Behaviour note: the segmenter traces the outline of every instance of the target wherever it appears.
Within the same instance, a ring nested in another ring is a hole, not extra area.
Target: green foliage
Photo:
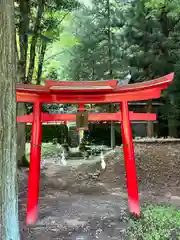
[[[43,129],[42,142],[52,142],[52,141],[55,137],[58,141],[58,143],[64,143],[64,139],[68,138],[67,137],[67,127],[64,125],[43,125]],[[30,142],[31,134],[31,127],[32,126],[28,125],[26,127],[26,141],[29,142]]]
[[[75,14],[74,29],[75,27],[77,31],[73,30],[79,40],[80,44],[74,46],[71,51],[74,53],[70,62],[66,70],[69,70],[69,79],[80,80],[91,80],[106,79],[111,78],[109,70],[109,47],[111,48],[112,56],[112,66],[113,72],[112,74],[114,78],[119,78],[123,71],[121,59],[120,57],[121,53],[119,50],[117,51],[118,36],[114,34],[110,37],[112,37],[112,41],[111,46],[109,46],[108,33],[108,25],[114,25],[114,18],[109,20],[108,17],[107,5],[107,1],[92,1],[92,7],[88,8],[84,7],[79,12]],[[117,10],[114,5],[114,1],[112,1],[111,4],[112,9],[111,13],[112,17]],[[121,70],[119,69],[121,65]]]
[[[99,123],[97,124],[89,124],[88,141],[93,144],[98,145],[102,145],[111,146],[111,128],[110,130],[111,125],[110,123],[102,124],[104,123]],[[120,146],[122,143],[121,133],[119,131],[115,131],[115,139],[116,145]],[[114,128],[119,127],[119,124],[115,125],[114,123]]]
[[[34,78],[35,80],[40,66],[40,61],[42,61],[42,70],[41,79],[49,78],[54,79],[65,79],[78,81],[95,80],[114,78],[118,79],[124,77],[130,70],[135,82],[147,80],[161,76],[174,71],[176,73],[173,85],[162,95],[165,106],[163,110],[162,118],[167,120],[169,128],[169,135],[177,136],[180,128],[180,86],[179,82],[180,72],[180,51],[179,47],[180,35],[180,8],[178,0],[140,0],[125,1],[113,0],[107,1],[101,0],[97,2],[96,0],[79,1],[67,0],[69,1],[46,0],[44,12],[38,33],[38,42],[36,48],[36,53],[34,72]],[[28,38],[30,46],[32,42],[32,34],[37,12],[38,0],[31,1],[31,11]],[[16,5],[16,15],[18,19],[19,14],[18,5]],[[42,52],[42,47],[45,43],[45,53]],[[28,55],[30,55],[30,48],[29,46]],[[107,10],[110,9],[110,14]]]
[[[51,74],[52,72],[53,74],[53,78],[51,79],[63,79],[64,77],[62,73],[67,65],[69,61],[71,58],[71,53],[70,48],[76,44],[78,43],[78,39],[69,31],[69,29],[73,21],[73,15],[69,13],[60,24],[62,31],[59,38],[54,40],[51,44],[49,44],[48,48],[45,55],[43,70],[43,74],[42,78],[50,78]],[[55,74],[57,78],[54,78]]]
[[[63,27],[62,23],[65,19],[73,10],[78,9],[80,5],[78,1],[74,0],[61,1],[57,0],[34,0],[32,1],[15,1],[15,10],[17,33],[17,48],[20,56],[20,60],[21,82],[26,82],[26,78],[29,83],[40,84],[43,69],[44,57],[49,45],[55,41],[59,41],[61,34],[63,31]],[[28,42],[28,48],[26,47]]]
[[[156,206],[152,206],[154,205],[146,207],[143,211],[142,219],[138,220],[130,220],[131,227],[128,232],[127,235],[128,235],[127,239],[136,240],[142,239],[145,240],[155,240],[176,239],[180,239],[180,211],[177,209],[172,207]],[[175,235],[173,239],[173,234]]]
[[[168,122],[170,136],[175,136],[180,125],[180,110],[179,92],[180,88],[179,81],[179,71],[180,65],[179,57],[180,53],[179,49],[180,9],[177,1],[157,0],[141,0],[126,1],[110,0],[110,20],[108,17],[108,1],[95,1],[91,1],[91,6],[82,6],[79,10],[72,13],[72,21],[70,27],[64,28],[78,41],[73,45],[63,49],[63,54],[58,54],[55,62],[58,63],[55,68],[54,60],[51,63],[58,73],[59,79],[84,80],[95,80],[112,78],[122,78],[130,69],[135,82],[147,80],[161,76],[174,71],[176,72],[175,80],[173,86],[169,88],[165,95],[165,104],[163,116]],[[109,49],[111,49],[112,59],[111,64],[112,73],[110,75],[109,56]],[[110,23],[111,41],[109,43],[108,32],[108,27]]]
[[[51,143],[53,142],[47,142],[49,143],[42,143],[41,155],[41,159],[46,159],[51,157],[60,156],[61,152],[59,148],[58,149],[57,145]],[[26,157],[29,161],[30,151],[30,143],[26,143]]]
[[[71,18],[70,9],[74,7],[72,5],[69,10],[65,8],[59,10],[56,9],[56,11],[51,9],[46,11],[45,14],[43,21],[41,35],[42,41],[46,41],[46,50],[43,61],[43,71],[42,78],[49,78],[49,74],[57,77],[52,79],[57,79],[59,74],[58,73],[59,64],[56,60],[56,56],[63,53],[63,47],[69,47],[73,45],[75,41],[72,35],[70,35],[64,31],[64,22],[69,21],[70,21]],[[55,44],[55,51],[53,51],[54,46]],[[58,53],[57,51],[58,48]]]
[[[175,8],[175,3],[171,4],[164,1],[165,7],[165,15],[164,12],[164,4],[162,8],[163,1],[156,1],[158,2],[144,0],[140,1],[136,0],[130,2],[124,3],[115,0],[111,0],[110,5],[111,15],[109,21],[107,14],[107,1],[93,1],[91,7],[82,7],[79,11],[74,13],[74,23],[71,27],[71,32],[79,40],[79,44],[77,44],[70,49],[72,55],[64,72],[70,79],[79,80],[88,80],[105,79],[109,78],[109,55],[108,25],[110,21],[112,39],[111,43],[112,56],[113,58],[112,62],[113,78],[121,78],[130,68],[139,73],[140,80],[145,80],[165,74],[174,70],[174,66],[180,53],[177,50],[177,35],[176,31],[179,25],[178,17],[179,13],[179,8]],[[168,27],[166,25],[168,21]]]

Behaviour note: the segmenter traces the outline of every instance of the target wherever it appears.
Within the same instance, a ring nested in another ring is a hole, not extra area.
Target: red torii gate
[[[139,113],[129,112],[128,107],[128,102],[133,101],[146,100],[154,98],[159,98],[162,90],[167,88],[169,84],[173,81],[174,73],[171,73],[163,77],[153,80],[129,85],[117,86],[118,80],[98,81],[73,82],[63,81],[56,81],[46,80],[44,86],[31,85],[25,84],[17,84],[16,89],[16,94],[17,102],[30,103],[34,104],[33,113],[29,115],[17,116],[17,122],[32,123],[31,141],[30,162],[28,189],[27,211],[26,220],[26,224],[32,224],[36,222],[38,215],[39,184],[40,176],[41,141],[42,137],[42,123],[45,122],[68,121],[75,121],[77,115],[73,114],[50,114],[41,112],[41,103],[64,103],[79,104],[79,109],[84,109],[84,104],[95,103],[120,103],[120,107],[121,111],[117,113],[92,113],[88,115],[88,121],[105,121],[112,120],[121,122],[121,128],[126,175],[129,211],[135,215],[140,216],[140,209],[136,171],[134,151],[131,126],[130,120],[156,120],[156,114],[150,113]]]

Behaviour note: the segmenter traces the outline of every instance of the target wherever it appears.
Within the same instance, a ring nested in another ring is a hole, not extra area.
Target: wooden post
[[[122,121],[121,126],[122,140],[123,144],[124,158],[126,173],[126,177],[128,196],[128,201],[130,213],[132,213],[138,216],[140,216],[140,208],[138,192],[138,185],[136,173],[135,159],[134,152],[134,147],[133,142],[131,125],[129,117],[128,103],[124,100],[121,104]]]
[[[79,144],[81,144],[81,142],[84,136],[84,129],[78,129],[79,135]],[[85,110],[85,104],[84,103],[80,103],[78,107],[78,112],[84,112]]]
[[[154,125],[152,121],[147,121],[147,136],[149,137],[153,137],[154,135]],[[149,100],[147,103],[147,113],[151,113],[152,111],[152,100]]]
[[[42,132],[41,115],[41,104],[37,101],[34,105],[33,116],[33,120],[31,134],[31,141],[30,162],[29,174],[28,187],[28,195],[27,210],[26,223],[29,224],[33,224],[37,221],[38,213],[38,206],[39,190],[40,170],[41,149]]]
[[[116,145],[115,138],[115,126],[114,121],[111,121],[110,132],[111,130],[111,137],[110,135],[111,139],[111,148],[114,149]],[[110,112],[113,113],[114,111],[114,107],[113,102],[110,106]]]

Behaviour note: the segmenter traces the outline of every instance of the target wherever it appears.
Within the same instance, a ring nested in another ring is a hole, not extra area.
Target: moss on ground
[[[139,219],[131,219],[130,222],[130,227],[127,232],[127,239],[134,240],[160,240],[173,239],[177,240],[180,239],[180,210],[176,208],[169,206],[164,206],[150,205],[143,208],[142,213],[142,217]]]

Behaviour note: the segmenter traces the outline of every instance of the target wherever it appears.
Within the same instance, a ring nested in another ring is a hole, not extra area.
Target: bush
[[[105,123],[107,124],[89,124],[89,131],[88,135],[89,141],[96,145],[103,145],[111,146],[111,124],[109,123]],[[122,144],[121,133],[115,130],[115,139],[116,145],[120,145]]]
[[[100,145],[104,144],[105,145],[110,146],[111,144],[111,134],[110,125],[109,123],[105,124],[97,123],[99,124],[89,124],[89,130],[84,134],[88,136],[88,141],[93,144]],[[64,143],[65,138],[69,143],[68,138],[68,129],[65,125],[43,125],[43,129],[42,142],[53,142],[53,139],[57,139],[57,142],[61,144]],[[122,141],[121,137],[121,133],[119,131],[115,131],[115,135],[116,145],[121,145]],[[27,125],[26,128],[26,141],[30,143],[31,133],[31,125]],[[72,134],[71,130],[69,133]],[[74,129],[73,132],[75,131]]]
[[[43,131],[42,138],[42,142],[52,142],[52,141],[55,137],[60,144],[64,142],[64,139],[67,139],[68,135],[68,130],[66,126],[64,125],[43,125],[42,128],[42,133]],[[31,134],[31,125],[27,125],[26,128],[26,141],[29,142],[30,142]]]

